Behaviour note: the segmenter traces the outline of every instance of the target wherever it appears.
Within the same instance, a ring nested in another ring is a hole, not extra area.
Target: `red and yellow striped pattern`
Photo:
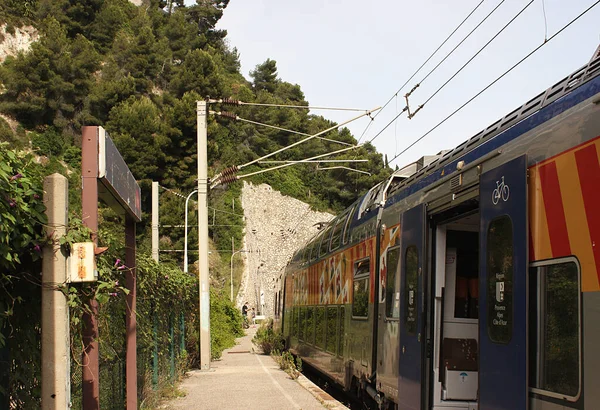
[[[537,164],[529,169],[529,206],[530,228],[530,260],[534,261],[574,255],[578,258],[581,268],[582,291],[600,291],[600,137],[597,138]]]

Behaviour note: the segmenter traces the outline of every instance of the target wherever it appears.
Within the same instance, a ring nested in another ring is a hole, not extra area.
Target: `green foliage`
[[[300,357],[295,358],[289,351],[285,351],[281,352],[278,350],[273,350],[271,355],[278,364],[282,370],[283,370],[293,379],[297,379],[300,375],[302,371],[302,361]]]
[[[5,272],[15,270],[25,254],[32,255],[34,260],[38,260],[41,251],[40,245],[44,240],[41,228],[47,219],[44,213],[45,209],[42,200],[41,174],[39,168],[30,154],[8,150],[8,144],[0,142],[0,271]],[[0,277],[0,283],[9,279],[4,273]]]
[[[273,320],[269,319],[268,321],[262,323],[256,333],[252,340],[253,344],[254,344],[262,350],[264,354],[269,355],[273,351],[280,351],[283,347],[283,339],[281,334],[274,331],[273,328]]]
[[[242,327],[242,317],[241,313],[233,304],[229,299],[225,292],[221,292],[211,287],[210,293],[211,317],[210,316],[211,334],[211,359],[216,359],[220,357],[223,350],[235,345],[235,338],[240,337],[244,335]]]

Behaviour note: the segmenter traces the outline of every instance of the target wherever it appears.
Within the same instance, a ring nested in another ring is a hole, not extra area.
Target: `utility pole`
[[[152,183],[152,251],[152,257],[157,263],[159,260],[159,186],[158,182],[154,181]]]
[[[198,261],[199,279],[200,311],[200,370],[210,370],[210,304],[209,279],[208,246],[208,175],[207,152],[207,101],[197,101],[197,139],[198,161],[198,237],[199,257]]]

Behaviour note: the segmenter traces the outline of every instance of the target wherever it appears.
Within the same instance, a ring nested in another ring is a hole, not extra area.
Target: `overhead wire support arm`
[[[289,145],[273,152],[251,161],[238,167],[241,169],[277,154],[291,148],[306,142],[310,140],[333,130],[339,128],[360,118],[364,116],[368,116],[372,113],[382,108],[380,106],[365,113],[355,117],[340,124],[335,125],[320,132],[297,142]],[[358,146],[352,146],[345,150],[352,149]]]
[[[355,149],[359,148],[363,145],[354,146],[345,148],[335,151],[319,155],[309,158],[277,166],[262,170],[247,174],[238,176],[235,178],[239,179],[267,172],[297,164],[309,162],[326,156],[333,155]]]
[[[249,106],[276,107],[281,108],[293,108],[315,110],[324,110],[347,111],[362,112],[366,112],[369,110],[355,108],[333,107],[312,106],[298,105],[275,104],[265,103],[261,103],[245,102],[237,100],[231,99],[217,99],[215,100],[209,100],[209,103],[218,103],[222,104],[244,106],[242,105]]]
[[[258,122],[242,118],[233,113],[227,112],[222,112],[210,111],[210,114],[216,115],[252,124],[274,129],[299,135],[308,136],[313,136],[309,134],[280,127],[268,124]],[[351,146],[352,144],[323,137],[318,137],[319,139],[343,145]]]
[[[360,173],[368,175],[373,175],[369,172],[360,170],[344,166],[335,166],[333,167],[320,167],[316,169],[321,170],[328,170],[339,169],[343,169]]]
[[[343,159],[341,160],[322,160],[306,161],[304,162],[311,163],[344,163],[353,162],[351,163],[358,162],[368,162],[368,159]],[[298,161],[289,160],[283,161],[285,160],[269,160],[265,161],[259,161],[259,163],[264,164],[270,163],[272,164],[277,163],[281,164],[282,163],[295,163]]]

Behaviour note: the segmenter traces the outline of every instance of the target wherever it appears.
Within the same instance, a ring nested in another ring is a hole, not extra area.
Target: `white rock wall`
[[[39,39],[39,35],[35,28],[28,26],[14,29],[14,35],[6,31],[7,26],[3,24],[0,28],[0,33],[4,39],[0,44],[0,64],[9,56],[15,56],[21,51],[25,52],[29,50],[32,43]]]
[[[257,310],[257,314],[261,314],[260,297],[260,291],[264,291],[265,308],[263,314],[272,317],[274,312],[274,298],[276,281],[295,251],[319,231],[314,224],[331,220],[335,216],[328,213],[312,211],[309,205],[293,198],[284,196],[266,184],[256,186],[245,182],[242,191],[242,202],[246,224],[244,243],[247,253],[241,253],[245,258],[245,265],[241,288],[236,300],[239,307],[246,301]]]

